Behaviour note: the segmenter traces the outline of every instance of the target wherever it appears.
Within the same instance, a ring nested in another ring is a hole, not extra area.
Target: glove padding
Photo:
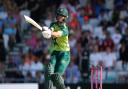
[[[42,31],[42,33],[43,37],[48,39],[51,38],[51,31],[48,27],[44,26],[43,25],[43,29],[46,31]]]

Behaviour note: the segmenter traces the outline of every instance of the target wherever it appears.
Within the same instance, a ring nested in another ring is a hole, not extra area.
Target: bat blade
[[[37,28],[42,31],[42,27],[36,22],[31,18],[28,16],[24,15],[25,21],[31,24]]]

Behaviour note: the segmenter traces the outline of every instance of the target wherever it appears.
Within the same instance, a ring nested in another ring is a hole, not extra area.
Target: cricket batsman
[[[49,63],[46,68],[45,79],[45,89],[52,89],[53,84],[57,89],[66,89],[63,78],[62,77],[62,76],[70,61],[70,49],[68,41],[68,34],[69,34],[67,25],[66,24],[66,20],[68,17],[68,12],[66,8],[59,8],[58,10],[57,8],[56,15],[56,21],[52,23],[50,27],[43,26],[43,29],[46,30],[42,32],[44,38],[51,38],[52,40],[52,44],[51,46],[53,50],[51,54],[51,58]]]

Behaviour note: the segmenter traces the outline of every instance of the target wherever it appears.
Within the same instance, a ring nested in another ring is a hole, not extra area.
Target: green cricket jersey
[[[53,31],[58,32],[56,31],[61,31],[62,32],[62,36],[60,37],[52,38],[52,50],[55,51],[69,51],[70,49],[68,41],[68,36],[69,32],[68,31],[68,26],[67,28],[66,24],[59,24],[56,22],[55,22],[51,24],[50,29]]]

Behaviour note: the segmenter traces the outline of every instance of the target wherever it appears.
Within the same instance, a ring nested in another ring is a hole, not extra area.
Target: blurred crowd
[[[105,81],[109,78],[109,75],[113,75],[110,78],[117,77],[123,81],[128,81],[128,0],[2,0],[0,3],[0,82],[39,82],[43,83],[44,77],[45,66],[48,62],[50,58],[50,40],[43,39],[41,32],[36,28],[25,22],[23,15],[26,15],[31,17],[42,26],[44,25],[49,26],[55,19],[55,12],[58,7],[64,7],[68,9],[69,13],[69,17],[67,21],[69,28],[70,33],[69,37],[69,41],[71,49],[71,61],[64,75],[65,81],[67,83],[76,83],[83,82],[89,79],[90,71],[91,66],[103,66],[104,71],[103,74]]]

